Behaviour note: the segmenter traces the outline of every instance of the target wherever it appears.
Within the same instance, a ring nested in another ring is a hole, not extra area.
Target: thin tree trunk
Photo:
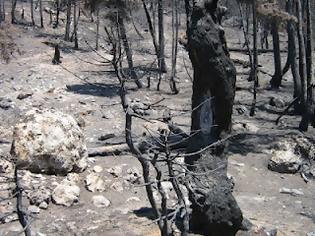
[[[78,25],[77,10],[77,4],[76,0],[73,0],[74,6],[74,39],[75,49],[78,49],[79,48],[78,43],[77,29]]]
[[[42,1],[43,0],[39,0],[39,6],[40,16],[40,20],[41,28],[44,28],[43,16]]]
[[[4,17],[2,10],[2,5],[4,0],[0,0],[0,24],[1,24],[3,20],[4,22],[3,15]]]
[[[100,25],[99,13],[100,9],[98,5],[96,11],[96,13],[97,20],[96,21],[96,45],[95,49],[98,50],[99,48],[99,23]]]
[[[125,26],[124,21],[121,15],[122,14],[118,14],[118,21],[121,39],[122,39],[123,45],[126,53],[129,70],[129,74],[132,79],[134,80],[138,87],[138,88],[142,88],[143,86],[141,82],[139,81],[133,65],[133,60],[132,51],[129,45],[128,39],[127,38]]]
[[[64,39],[65,41],[69,41],[70,39],[70,32],[71,16],[71,0],[67,0],[67,16],[66,20],[65,35]]]
[[[299,125],[299,129],[302,131],[307,131],[308,127],[308,117],[306,107],[306,102],[307,98],[306,93],[307,92],[306,85],[305,76],[307,75],[306,62],[306,56],[304,39],[303,30],[303,24],[302,11],[301,0],[296,1],[297,5],[298,31],[299,52],[299,70],[301,81],[302,88],[301,105],[302,117],[301,121]]]
[[[151,35],[153,44],[158,61],[160,57],[159,54],[159,50],[156,38],[155,29],[154,29],[150,15],[150,14],[146,5],[145,0],[142,0],[144,11],[145,9],[145,12],[148,24],[150,33]]]
[[[287,26],[288,34],[288,41],[290,42],[288,45],[288,51],[290,51],[291,52],[287,54],[291,56],[288,58],[290,65],[294,84],[294,93],[293,95],[294,99],[299,98],[300,98],[302,93],[302,89],[301,80],[296,59],[296,35],[295,37],[296,32],[294,24],[290,21],[289,21]],[[300,106],[300,101],[298,101],[294,103],[294,110],[296,114],[300,114],[301,113]],[[293,0],[288,0],[287,5],[288,9],[288,13],[291,14],[293,13]]]
[[[151,4],[150,9],[152,13],[152,24],[154,35],[156,35],[156,3],[155,1],[157,0],[151,0]]]
[[[11,16],[11,22],[12,24],[16,24],[17,22],[15,16],[15,12],[17,0],[12,0]]]
[[[56,29],[59,25],[59,21],[60,7],[60,0],[56,0],[56,21],[54,25],[54,26]]]
[[[306,102],[307,107],[307,111],[309,120],[312,124],[314,126],[315,126],[314,107],[313,86],[312,88],[313,80],[313,73],[312,58],[313,54],[312,29],[312,24],[311,7],[310,0],[307,0],[306,5],[307,3],[306,12],[307,23],[306,26],[307,30],[306,45],[306,54],[307,74],[307,104]]]
[[[253,62],[254,66],[253,67],[254,69],[253,74],[254,80],[254,84],[253,99],[250,112],[250,116],[254,116],[255,114],[256,107],[257,91],[257,87],[259,83],[257,74],[258,64],[258,59],[257,40],[257,11],[256,13],[257,1],[255,0],[253,0],[252,6],[253,10]]]
[[[159,35],[159,68],[162,73],[166,73],[167,71],[165,61],[165,46],[164,27],[164,16],[163,11],[164,9],[163,4],[163,0],[158,0],[158,17]]]
[[[31,22],[33,26],[35,26],[34,15],[34,7],[33,0],[30,0],[30,4],[31,16]]]
[[[179,91],[178,90],[176,86],[175,78],[176,74],[176,63],[177,59],[178,43],[178,7],[177,0],[172,0],[172,68],[170,82],[170,86],[171,90],[174,94],[178,94]]]
[[[278,88],[281,86],[282,78],[282,77],[281,56],[280,51],[279,30],[278,32],[278,23],[276,19],[273,19],[271,26],[273,41],[274,60],[275,70],[274,74],[270,82],[271,86],[274,88]]]

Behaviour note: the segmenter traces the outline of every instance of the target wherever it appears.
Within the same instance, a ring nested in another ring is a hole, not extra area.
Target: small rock
[[[48,203],[44,201],[39,204],[39,208],[43,209],[47,209],[48,207]]]
[[[3,108],[1,109],[7,110],[13,107],[13,104],[11,99],[9,98],[4,97],[0,97],[0,108]]]
[[[97,165],[93,167],[93,171],[96,173],[99,173],[103,171],[103,168],[101,166]]]
[[[105,190],[105,185],[104,181],[101,177],[101,176],[95,173],[90,173],[92,174],[87,175],[85,181],[87,190],[92,191],[90,192],[94,192],[98,191],[101,192]]]
[[[269,101],[269,105],[279,108],[284,108],[285,106],[285,102],[281,99],[279,98],[271,97]]]
[[[74,183],[79,184],[81,179],[79,175],[80,174],[74,173],[69,173],[67,176],[67,180],[69,180],[69,181]]]
[[[122,171],[122,167],[120,166],[114,166],[116,167],[112,167],[107,170],[107,171],[115,177],[119,177],[121,175]]]
[[[315,232],[310,232],[306,234],[308,235],[306,236],[315,236]]]
[[[40,208],[34,205],[30,205],[28,208],[28,211],[32,214],[39,214],[40,212]]]
[[[135,201],[136,202],[140,202],[141,201],[140,198],[136,197],[131,197],[126,200],[127,204],[129,202]]]
[[[300,156],[295,154],[294,148],[291,143],[287,142],[284,142],[279,144],[280,145],[282,150],[275,150],[272,152],[272,156],[268,164],[268,169],[281,173],[296,173],[299,169],[302,164],[303,164],[303,160]]]
[[[110,205],[110,201],[105,197],[102,195],[97,195],[92,197],[92,202],[96,207],[101,208],[108,207]]]
[[[127,169],[127,175],[123,178],[127,181],[133,184],[140,184],[140,180],[142,176],[140,173],[140,171],[136,168],[131,168]]]
[[[283,187],[283,189],[282,187],[279,191],[280,193],[289,194],[290,194],[294,196],[300,196],[305,194],[301,191],[296,189],[291,189]]]
[[[51,193],[49,189],[42,186],[37,189],[37,190],[30,192],[29,197],[31,205],[32,204],[38,206],[42,203],[45,202],[47,205],[49,202],[51,197]]]
[[[17,99],[22,100],[33,95],[32,91],[31,93],[20,93],[17,97]]]
[[[124,190],[123,186],[121,182],[116,182],[111,185],[111,189],[115,190],[119,192],[122,192]]]
[[[72,182],[71,182],[67,180],[63,180],[53,191],[52,195],[52,199],[55,204],[59,205],[63,205],[68,207],[72,205],[76,202],[78,202],[80,194],[80,188]]]
[[[40,232],[36,232],[36,236],[48,236],[45,234]]]

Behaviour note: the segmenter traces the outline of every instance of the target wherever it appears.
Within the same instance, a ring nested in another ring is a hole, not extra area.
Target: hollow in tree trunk
[[[194,2],[194,6],[191,14],[191,18],[187,32],[188,40],[188,49],[194,72],[192,103],[192,111],[191,138],[187,151],[185,162],[189,167],[190,172],[185,176],[189,187],[189,195],[192,210],[190,224],[190,229],[203,235],[214,236],[234,236],[240,227],[242,222],[242,214],[232,194],[232,184],[226,175],[227,169],[227,162],[226,158],[222,157],[223,145],[218,145],[214,150],[208,151],[198,154],[194,153],[218,141],[230,132],[232,111],[234,100],[235,92],[236,70],[224,47],[223,35],[222,28],[217,25],[212,17],[217,7],[217,1],[205,1]],[[198,179],[193,176],[198,174]]]

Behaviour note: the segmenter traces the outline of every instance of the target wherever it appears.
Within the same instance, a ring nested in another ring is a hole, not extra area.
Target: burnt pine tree
[[[199,152],[204,148],[219,141],[223,137],[230,132],[232,111],[234,101],[235,91],[236,71],[232,62],[224,45],[224,33],[221,27],[219,27],[215,14],[217,7],[217,1],[213,0],[203,0],[201,1],[194,1],[190,19],[188,22],[187,34],[188,38],[188,49],[194,72],[192,103],[191,128],[191,139],[187,148],[187,154],[185,161],[188,165],[191,173],[186,176],[189,186],[189,195],[192,210],[190,222],[190,229],[203,235],[216,236],[234,236],[240,227],[242,222],[242,214],[232,194],[232,184],[226,175],[227,167],[227,161],[221,154],[223,149],[223,145],[217,145],[215,149],[204,152]],[[194,173],[199,178],[194,178]],[[190,7],[186,5],[186,10]]]
[[[71,6],[72,0],[67,0],[66,7],[67,5],[67,11],[66,16],[67,14],[66,20],[65,35],[64,40],[69,41],[70,39],[70,32],[71,16]]]
[[[30,0],[30,4],[31,18],[31,23],[34,27],[35,26],[34,15],[34,3],[33,5],[34,1],[32,0]]]
[[[165,60],[165,46],[164,27],[164,5],[163,7],[164,0],[158,0],[158,23],[159,41],[159,60],[158,62],[159,68],[162,73],[166,73],[167,71]]]
[[[11,22],[12,24],[16,24],[17,23],[15,15],[15,12],[17,0],[12,0],[11,16]]]

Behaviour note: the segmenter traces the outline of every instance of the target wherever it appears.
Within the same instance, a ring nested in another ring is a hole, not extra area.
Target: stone
[[[307,236],[315,236],[315,232],[310,232],[305,235]]]
[[[79,201],[80,192],[80,188],[74,183],[67,180],[63,180],[53,191],[52,195],[52,199],[55,204],[60,205],[66,206],[68,207],[73,205],[74,203]]]
[[[40,208],[34,205],[30,205],[28,208],[28,211],[32,214],[39,214],[40,212]]]
[[[110,186],[111,188],[112,189],[116,191],[121,192],[124,190],[123,186],[121,182],[115,182]]]
[[[50,202],[51,197],[51,193],[49,189],[42,186],[38,189],[33,191],[31,191],[29,195],[30,203],[34,205],[38,206],[44,202],[47,204]]]
[[[0,108],[4,110],[9,110],[7,109],[13,108],[13,103],[11,99],[9,98],[4,97],[0,97]]]
[[[105,190],[105,185],[104,181],[101,177],[101,176],[95,173],[89,173],[91,174],[87,175],[85,181],[87,190],[88,190],[92,192],[97,192],[95,191],[101,192]]]
[[[47,209],[48,207],[48,203],[44,201],[39,204],[39,208],[43,209]]]
[[[22,100],[29,97],[33,95],[33,93],[31,92],[29,93],[22,93],[18,94],[17,99]]]
[[[93,167],[93,171],[96,173],[99,173],[103,171],[103,168],[101,166],[97,165]]]
[[[116,167],[112,167],[107,170],[108,172],[109,173],[113,175],[115,177],[119,177],[121,175],[122,171],[122,167],[120,166],[114,166]]]
[[[127,203],[132,202],[140,202],[141,201],[140,198],[136,197],[131,197],[126,200]]]
[[[281,173],[296,173],[299,169],[303,162],[303,158],[295,153],[294,148],[294,144],[293,146],[291,142],[285,141],[278,144],[280,148],[280,150],[274,150],[272,151],[272,155],[268,163],[268,169]]]
[[[269,105],[272,106],[279,108],[284,108],[286,104],[285,103],[282,99],[274,97],[271,97],[269,101]]]
[[[67,176],[67,180],[69,180],[69,181],[74,183],[79,184],[81,179],[79,175],[80,174],[74,173],[69,173]]]
[[[104,208],[110,206],[110,202],[107,198],[102,195],[97,195],[92,197],[92,202],[96,207],[100,208]]]
[[[140,172],[137,168],[133,167],[135,168],[131,168],[127,169],[127,175],[123,178],[127,181],[133,184],[140,184],[140,180],[142,176],[140,173]]]
[[[35,110],[30,111],[25,114],[25,118],[14,127],[13,141],[11,149],[11,155],[17,159],[17,163],[20,168],[24,168],[34,172],[42,172],[52,174],[63,174],[71,172],[82,172],[87,166],[87,162],[86,160],[88,155],[83,133],[74,118],[69,115],[63,113],[55,110]]]
[[[297,189],[291,189],[283,187],[283,189],[282,187],[279,191],[280,193],[289,194],[295,196],[301,196],[305,194],[301,191]]]

